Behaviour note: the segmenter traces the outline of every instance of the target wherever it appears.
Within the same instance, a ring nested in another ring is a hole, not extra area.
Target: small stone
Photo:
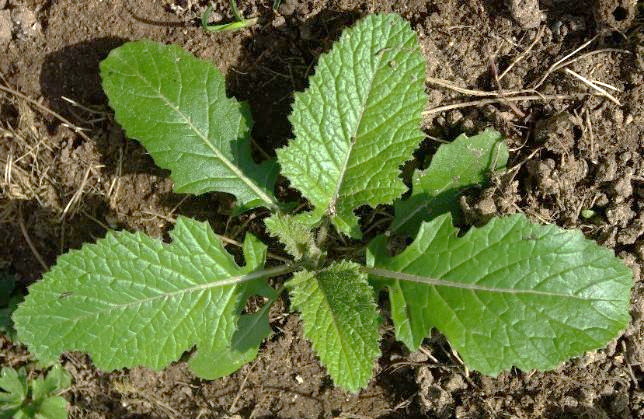
[[[539,8],[539,0],[510,0],[510,12],[514,20],[524,29],[529,29],[538,27],[544,18],[543,14]]]
[[[636,215],[634,211],[630,208],[630,202],[613,203],[610,208],[606,211],[607,218],[610,224],[619,228],[625,228]]]
[[[631,168],[627,168],[624,172],[622,176],[618,179],[614,186],[615,198],[616,201],[621,201],[626,199],[632,196],[633,192],[632,181],[634,170]]]
[[[7,43],[12,40],[13,24],[11,19],[10,10],[0,10],[0,45]]]
[[[29,36],[35,36],[41,33],[42,29],[41,25],[38,21],[36,14],[32,11],[26,8],[22,8],[13,11],[12,17],[15,24],[20,26],[21,32]]]

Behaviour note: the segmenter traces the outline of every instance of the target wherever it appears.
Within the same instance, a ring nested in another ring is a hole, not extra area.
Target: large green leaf
[[[359,206],[391,203],[407,189],[399,177],[399,167],[408,159],[425,135],[420,129],[421,115],[426,103],[424,82],[425,74],[425,61],[420,51],[416,35],[407,22],[398,16],[388,15],[370,15],[345,32],[329,53],[322,55],[306,91],[296,95],[290,120],[296,137],[287,147],[276,151],[282,172],[315,208],[308,216],[309,222],[317,222],[326,214],[342,232],[356,236],[360,235],[357,218],[352,211]]]
[[[373,279],[388,283],[396,336],[412,349],[417,348],[433,326],[445,334],[470,368],[492,375],[514,366],[524,369],[549,369],[572,357],[603,346],[625,328],[629,320],[629,306],[632,273],[611,251],[585,239],[580,232],[563,230],[553,225],[533,225],[522,215],[494,219],[482,228],[472,228],[461,238],[452,223],[450,214],[446,214],[422,225],[415,241],[400,254],[391,258],[384,256],[381,251],[373,255],[375,267],[369,269]]]
[[[335,384],[350,391],[354,392],[366,386],[372,377],[374,362],[380,354],[379,343],[379,321],[373,291],[367,281],[366,274],[362,273],[358,264],[342,260],[317,273],[306,271],[297,272],[288,284],[291,290],[292,302],[295,308],[300,311],[304,326],[304,334],[312,343],[314,349],[327,369]]]
[[[476,185],[482,185],[486,183],[490,172],[504,168],[508,159],[508,150],[502,138],[501,134],[493,130],[489,129],[471,138],[463,134],[450,143],[441,145],[432,158],[430,166],[425,170],[416,170],[413,176],[411,196],[405,200],[400,200],[395,203],[395,217],[389,230],[414,237],[423,221],[428,221],[446,212],[450,212],[456,217],[459,213],[458,197],[463,189]]]
[[[176,46],[147,41],[128,42],[111,52],[100,66],[103,87],[115,112],[116,119],[129,136],[140,141],[161,168],[170,169],[176,192],[199,194],[212,191],[226,192],[236,196],[239,206],[247,208],[260,205],[275,207],[272,194],[277,167],[272,161],[257,166],[251,157],[249,137],[252,123],[247,105],[226,96],[224,75],[211,64],[196,57]]]
[[[42,361],[54,361],[62,351],[75,350],[88,352],[98,367],[107,370],[140,365],[159,370],[180,357],[183,352],[197,346],[197,352],[190,361],[196,374],[208,377],[214,374],[208,367],[219,367],[210,355],[231,347],[241,310],[248,294],[260,292],[266,288],[261,278],[270,273],[279,273],[287,268],[259,270],[264,264],[265,247],[253,238],[247,238],[244,245],[247,266],[239,267],[207,224],[180,216],[170,235],[173,243],[167,244],[139,233],[111,232],[103,239],[61,256],[54,267],[37,283],[30,287],[28,296],[13,316],[20,341],[26,343],[33,354]]]

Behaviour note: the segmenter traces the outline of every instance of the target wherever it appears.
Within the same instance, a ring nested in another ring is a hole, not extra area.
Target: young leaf
[[[288,215],[275,214],[270,217],[265,219],[265,223],[267,230],[271,236],[278,238],[285,246],[287,252],[297,260],[299,260],[305,257],[314,258],[319,257],[321,253],[315,242],[313,234],[309,226],[303,223],[296,217]]]
[[[450,213],[422,225],[415,241],[400,254],[392,258],[384,257],[379,251],[375,255],[375,268],[368,268],[372,278],[388,282],[396,335],[411,349],[417,348],[433,326],[446,335],[468,366],[485,374],[494,375],[513,366],[523,369],[550,369],[573,356],[603,346],[625,328],[629,320],[629,304],[632,273],[611,251],[585,239],[579,231],[567,231],[552,225],[533,225],[522,215],[494,219],[482,228],[472,228],[462,237],[458,237],[458,230],[452,225]]]
[[[282,173],[316,207],[309,217],[311,222],[318,222],[322,216],[328,215],[339,230],[356,237],[360,235],[357,219],[352,210],[360,206],[391,203],[407,189],[399,177],[399,168],[410,156],[425,135],[420,129],[421,115],[427,101],[424,88],[425,64],[415,33],[406,21],[396,15],[369,15],[352,28],[345,31],[329,53],[321,56],[314,75],[309,80],[310,86],[305,92],[296,94],[291,117],[295,139],[277,153]]]
[[[424,171],[416,170],[413,176],[411,196],[405,200],[400,200],[395,203],[395,217],[390,228],[391,231],[415,237],[421,222],[430,220],[446,212],[451,212],[455,218],[459,213],[458,196],[464,188],[486,183],[490,172],[504,168],[508,159],[508,150],[502,138],[501,134],[488,128],[482,133],[472,137],[467,137],[464,133],[450,143],[441,145],[431,160],[430,166]]]
[[[67,407],[68,403],[66,399],[60,396],[50,396],[43,400],[38,407],[38,411],[35,417],[38,419],[58,419],[67,418]]]
[[[12,368],[3,367],[1,371],[0,376],[0,413],[13,412],[20,407],[26,398],[28,390],[26,376],[23,370],[19,372]]]
[[[375,359],[380,355],[379,342],[379,322],[373,291],[367,282],[366,274],[362,273],[359,265],[346,261],[336,262],[318,273],[306,271],[297,272],[288,284],[294,307],[300,312],[304,325],[305,336],[311,341],[314,349],[327,369],[335,384],[350,391],[355,392],[366,386],[371,378]]]
[[[59,363],[47,373],[46,377],[28,380],[24,369],[17,371],[11,368],[3,368],[0,380],[0,418],[48,418],[55,419],[67,417],[67,400],[54,394],[71,386],[71,377]]]
[[[209,375],[207,359],[214,369],[217,361],[207,356],[231,345],[240,313],[248,292],[256,292],[264,276],[288,272],[287,266],[257,271],[263,264],[263,253],[257,243],[245,244],[244,249],[250,252],[246,266],[238,266],[207,224],[180,216],[171,234],[172,244],[166,244],[139,233],[111,232],[103,239],[63,255],[41,281],[30,287],[30,292],[13,317],[20,340],[28,345],[30,352],[43,361],[54,361],[62,351],[73,350],[88,352],[98,367],[107,370],[140,365],[155,369],[163,368],[196,344],[197,352],[192,359],[197,374]]]
[[[32,399],[37,402],[43,401],[43,400],[61,390],[68,388],[72,382],[71,377],[67,371],[59,364],[55,364],[44,378],[37,378],[31,382],[32,392]]]
[[[226,192],[236,196],[239,206],[246,208],[257,206],[276,207],[272,194],[276,173],[274,161],[256,165],[251,157],[249,136],[252,123],[247,105],[226,96],[224,75],[211,64],[196,57],[176,46],[159,44],[151,41],[127,42],[111,52],[100,66],[103,87],[115,112],[116,119],[130,136],[140,141],[161,168],[170,169],[175,192],[200,194],[212,191]]]

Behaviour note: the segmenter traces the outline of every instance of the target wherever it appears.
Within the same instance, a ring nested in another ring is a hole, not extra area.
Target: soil
[[[261,225],[262,210],[233,217],[230,198],[220,193],[191,198],[172,193],[168,172],[158,169],[138,142],[126,139],[106,104],[98,74],[98,63],[112,49],[128,40],[146,38],[178,45],[218,66],[227,76],[229,93],[250,103],[255,121],[253,133],[258,153],[272,154],[292,136],[287,120],[294,92],[304,88],[318,56],[329,48],[342,29],[369,12],[397,12],[407,19],[418,33],[428,66],[430,100],[425,127],[428,138],[415,157],[419,166],[437,149],[437,139],[452,139],[462,132],[473,134],[490,125],[505,134],[512,151],[508,172],[496,177],[489,188],[469,191],[461,202],[468,223],[479,224],[495,215],[523,212],[534,220],[582,230],[587,236],[612,249],[633,269],[632,322],[622,336],[603,349],[570,361],[550,373],[513,370],[492,378],[466,370],[440,333],[427,338],[420,352],[410,353],[394,340],[390,325],[384,327],[383,353],[370,386],[356,395],[335,388],[304,339],[298,316],[288,312],[288,301],[279,301],[270,312],[274,336],[264,344],[257,360],[227,378],[208,382],[193,377],[181,360],[160,373],[141,368],[108,373],[96,370],[86,355],[66,353],[61,360],[75,382],[64,395],[70,402],[70,417],[536,417],[644,417],[644,288],[640,273],[644,259],[644,71],[641,6],[634,0],[515,0],[373,1],[347,0],[283,0],[275,12],[272,0],[239,1],[243,16],[260,16],[259,25],[233,33],[205,33],[197,24],[207,2],[194,0],[97,0],[79,1],[0,0],[0,85],[12,90],[0,90],[0,162],[5,176],[0,180],[0,269],[13,273],[23,288],[39,278],[62,252],[103,236],[107,229],[118,228],[164,237],[178,213],[209,221],[218,233],[239,240],[248,229],[268,241]],[[1,365],[21,366],[29,361],[25,349],[2,338]],[[227,0],[217,0],[211,20],[230,21],[233,17]],[[468,106],[440,107],[482,99],[474,92],[502,92],[500,97]],[[610,99],[573,74],[600,82]],[[552,66],[583,45],[564,66],[575,74]],[[280,185],[279,194],[293,198],[295,193]],[[529,100],[507,101],[519,95],[534,96]],[[542,97],[529,92],[515,91],[535,88]],[[367,220],[376,216],[367,208]]]

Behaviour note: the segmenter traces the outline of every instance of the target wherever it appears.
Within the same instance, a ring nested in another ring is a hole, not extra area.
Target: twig
[[[513,102],[526,101],[564,100],[566,99],[581,98],[590,95],[589,93],[577,93],[579,94],[559,95],[542,95],[538,94],[534,95],[518,96],[502,98],[490,98],[452,104],[440,106],[424,111],[423,114],[425,116],[441,112],[450,110],[496,103],[501,103],[505,101]]]
[[[498,69],[495,62],[494,55],[489,54],[490,65],[491,71],[492,71],[499,95],[503,99],[503,103],[505,104],[513,110],[517,116],[518,116],[524,119],[525,115],[516,105],[506,100],[505,101],[506,95],[503,90],[500,80],[498,76]]]
[[[255,367],[259,360],[260,359],[256,359],[249,369],[248,373],[245,376],[236,395],[231,404],[228,410],[228,412],[232,413],[232,414],[236,413],[234,410],[238,401],[241,396],[243,390],[249,378],[251,373]]]
[[[621,93],[624,91],[607,83],[602,82],[597,80],[592,80],[593,83],[610,89],[615,91]]]
[[[461,87],[456,85],[452,83],[447,80],[429,77],[427,77],[425,82],[448,88],[457,92],[472,96],[483,97],[487,97],[492,96],[497,97],[501,95],[498,91],[488,91],[474,90]],[[526,90],[522,90],[508,91],[502,92],[506,95],[512,95],[535,92],[534,89],[528,89]]]
[[[599,92],[604,96],[619,106],[622,104],[614,97],[604,89],[602,87],[598,86],[591,81],[566,67],[565,72],[577,78],[587,85],[593,89],[597,90]]]
[[[498,80],[501,81],[506,74],[519,62],[530,52],[543,35],[546,26],[541,26],[533,42],[529,46],[529,47],[516,57],[514,61],[499,75]]]
[[[84,191],[92,166],[89,166],[86,171],[84,177],[78,190],[74,194],[70,200],[65,207],[60,217],[60,221],[64,219],[72,205],[76,203],[81,197]]]
[[[19,226],[24,238],[28,245],[34,256],[45,271],[48,270],[48,266],[34,245],[29,235],[25,225],[22,210],[22,206],[18,203]]]
[[[597,161],[595,156],[594,141],[594,136],[593,129],[590,116],[590,112],[586,108],[586,121],[588,126],[589,132],[590,144],[591,160],[594,164]]]
[[[560,65],[566,61],[569,58],[573,56],[585,48],[589,45],[596,39],[598,35],[595,36],[570,53],[554,63],[546,72],[534,87],[535,90],[542,85],[552,72],[558,69]],[[569,64],[569,63],[562,65],[564,66]]]

